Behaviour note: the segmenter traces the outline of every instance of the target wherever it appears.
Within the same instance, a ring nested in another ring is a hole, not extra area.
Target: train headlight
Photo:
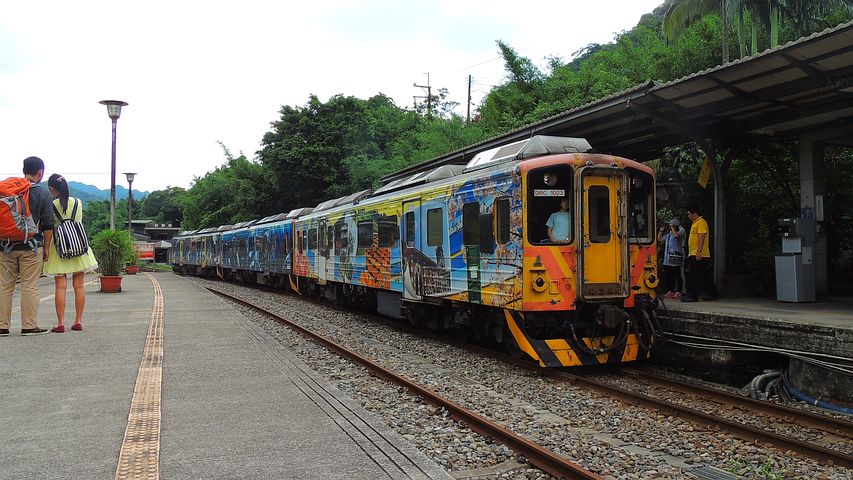
[[[532,281],[532,286],[533,290],[537,292],[542,293],[547,289],[548,284],[541,275],[536,275]]]
[[[650,273],[644,277],[644,282],[647,287],[653,289],[657,287],[659,283],[659,279],[654,273]]]

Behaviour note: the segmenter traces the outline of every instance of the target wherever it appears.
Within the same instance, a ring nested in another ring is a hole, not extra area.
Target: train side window
[[[477,201],[472,203],[467,203],[463,205],[463,245],[478,245],[480,242],[480,227],[479,223],[480,217],[479,212],[481,207]]]
[[[335,245],[336,253],[339,255],[348,249],[348,229],[347,224],[341,221],[335,225]]]
[[[589,188],[588,194],[589,202],[589,238],[592,243],[608,243],[611,237],[610,222],[611,217],[610,206],[610,192],[608,187],[599,185],[594,185]]]
[[[415,248],[415,213],[412,211],[406,213],[405,218],[405,224],[406,246],[409,248]]]
[[[495,237],[497,244],[503,245],[508,243],[510,239],[510,198],[500,198],[495,201],[494,211],[495,231]]]
[[[373,222],[371,221],[364,222],[358,223],[357,228],[358,230],[357,247],[359,250],[373,247]]]
[[[398,219],[397,215],[389,216],[384,215],[379,217],[378,223],[379,231],[379,247],[387,248],[396,246],[399,239],[399,232]]]
[[[480,253],[494,253],[495,249],[495,240],[493,226],[493,214],[484,214],[479,216],[479,226],[480,228],[479,235]]]
[[[317,228],[313,227],[308,230],[308,235],[307,250],[313,250],[317,248]]]
[[[325,256],[328,254],[327,241],[325,233],[325,229],[323,227],[319,227],[318,242],[319,250],[321,255]]]
[[[335,230],[333,225],[328,225],[326,230],[327,246],[327,253],[334,250],[335,242]]]
[[[444,217],[442,208],[436,208],[427,210],[427,245],[431,247],[441,246],[443,242],[443,219]]]

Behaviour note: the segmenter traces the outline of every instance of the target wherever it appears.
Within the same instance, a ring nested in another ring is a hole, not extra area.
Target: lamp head
[[[133,182],[135,177],[136,173],[128,172],[123,173],[125,174],[128,182],[131,183]]]
[[[114,120],[119,119],[121,112],[121,108],[128,105],[128,103],[123,101],[113,100],[103,100],[98,103],[107,106],[108,112],[109,117]]]

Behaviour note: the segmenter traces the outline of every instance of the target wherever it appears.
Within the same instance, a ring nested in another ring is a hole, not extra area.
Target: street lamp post
[[[132,194],[132,183],[134,180],[136,173],[130,172],[125,172],[126,178],[129,184],[128,195],[128,229],[132,238],[133,237],[132,220],[132,201],[133,203]]]
[[[107,106],[109,116],[112,123],[112,146],[111,169],[111,185],[110,208],[110,228],[115,230],[115,187],[116,165],[116,131],[117,121],[120,116],[122,107],[129,104],[125,102],[116,100],[101,100],[100,104]]]

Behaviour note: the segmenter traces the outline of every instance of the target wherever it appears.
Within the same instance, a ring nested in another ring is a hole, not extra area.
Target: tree
[[[229,156],[225,164],[201,177],[196,177],[192,186],[185,194],[179,196],[183,211],[182,229],[193,229],[219,226],[258,218],[279,212],[276,194],[266,169],[261,164],[248,160],[244,155],[237,157]]]
[[[142,203],[141,213],[143,217],[152,219],[158,222],[170,223],[176,227],[180,226],[183,217],[182,206],[183,198],[186,194],[186,189],[179,187],[168,187],[165,189],[152,192],[146,197]]]

